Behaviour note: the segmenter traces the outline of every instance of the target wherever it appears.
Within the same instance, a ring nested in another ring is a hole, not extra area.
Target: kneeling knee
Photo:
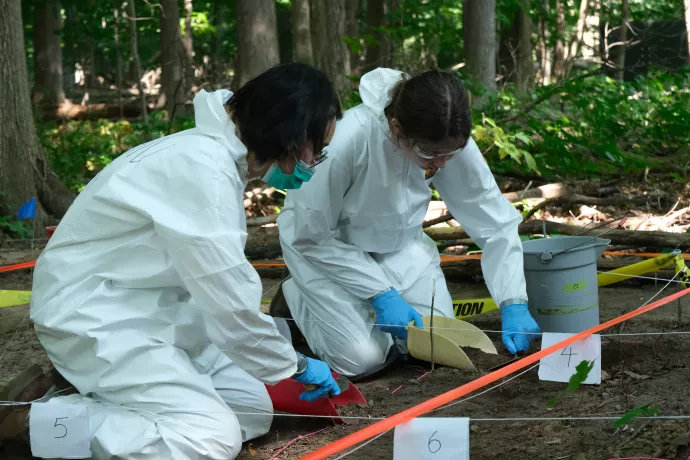
[[[202,454],[205,458],[218,459],[234,459],[239,455],[243,442],[241,429],[237,419],[233,413],[229,411],[225,413],[206,414],[204,418],[188,424],[185,430],[179,433],[183,436],[190,442],[191,446],[198,454]]]
[[[380,365],[384,362],[386,357],[385,352],[377,343],[367,343],[353,344],[346,350],[341,351],[338,355],[331,355],[325,360],[334,371],[345,376],[355,376],[366,372]]]

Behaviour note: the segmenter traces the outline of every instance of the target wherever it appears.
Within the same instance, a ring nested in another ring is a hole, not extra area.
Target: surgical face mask
[[[296,164],[292,174],[285,174],[280,168],[277,163],[273,163],[266,173],[262,178],[263,181],[272,186],[278,189],[299,189],[304,182],[308,182],[314,174],[314,168],[310,166],[300,159]]]

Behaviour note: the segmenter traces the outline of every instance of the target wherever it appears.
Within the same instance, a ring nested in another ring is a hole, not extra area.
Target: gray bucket
[[[598,286],[596,261],[609,245],[610,240],[585,236],[570,236],[523,241],[524,264],[529,310],[543,332],[577,333],[599,324]]]

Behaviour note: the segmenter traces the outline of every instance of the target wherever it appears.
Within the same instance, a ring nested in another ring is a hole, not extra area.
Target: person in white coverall
[[[196,128],[146,143],[127,151],[97,175],[79,195],[59,225],[36,265],[30,314],[39,339],[59,374],[75,387],[74,395],[50,397],[47,403],[80,404],[89,406],[93,458],[162,459],[233,459],[239,454],[242,442],[268,433],[272,418],[272,404],[264,384],[273,384],[291,377],[317,388],[302,395],[307,401],[340,392],[325,363],[296,354],[290,342],[279,333],[272,318],[259,312],[262,291],[260,277],[244,256],[246,232],[243,192],[249,179],[259,178],[279,188],[297,188],[311,177],[341,113],[336,93],[324,74],[306,65],[292,64],[271,68],[234,93],[223,90],[210,93],[201,90],[194,99]],[[26,433],[28,407],[0,416],[0,439]],[[23,394],[26,401],[47,389],[44,376],[24,374],[7,394]]]
[[[466,93],[460,81],[451,73],[431,71],[412,78],[396,70],[380,68],[363,75],[359,86],[363,104],[346,111],[330,144],[327,160],[318,167],[318,174],[300,190],[287,192],[286,203],[278,219],[283,254],[291,277],[282,284],[282,293],[292,316],[312,351],[338,373],[354,377],[383,364],[396,338],[405,352],[406,325],[412,321],[422,328],[421,316],[430,314],[433,284],[435,280],[435,314],[453,317],[452,301],[440,267],[440,257],[435,243],[421,230],[434,185],[452,214],[483,251],[481,263],[488,290],[501,309],[504,343],[510,353],[528,350],[532,334],[540,331],[528,311],[521,241],[516,230],[522,217],[502,195],[490,170],[470,134],[472,126]]]

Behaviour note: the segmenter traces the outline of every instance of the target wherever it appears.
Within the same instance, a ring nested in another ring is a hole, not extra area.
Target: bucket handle
[[[545,264],[551,261],[555,255],[563,254],[590,242],[619,228],[624,224],[628,217],[624,217],[616,226],[608,230],[582,242],[570,248],[554,253],[547,251],[542,252],[540,256],[540,261]]]

